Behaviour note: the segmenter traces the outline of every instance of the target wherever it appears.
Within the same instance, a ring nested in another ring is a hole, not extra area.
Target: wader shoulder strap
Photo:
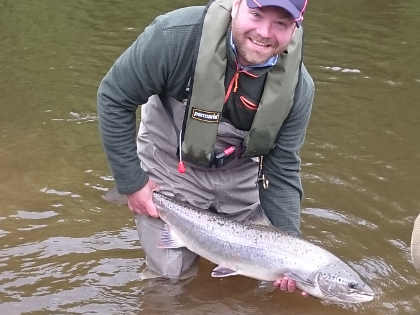
[[[302,40],[303,32],[301,28],[297,28],[292,40],[288,47],[288,52],[279,55],[279,59],[273,70],[268,73],[262,98],[259,105],[259,109],[256,114],[248,135],[244,140],[244,145],[246,149],[244,156],[250,156],[265,155],[274,147],[278,134],[283,123],[287,117],[294,102],[295,92],[299,78],[302,59]]]
[[[191,95],[192,95],[195,70],[200,46],[201,40],[197,40],[195,45],[194,50],[193,58],[191,63],[190,70],[191,75],[186,88],[188,93],[187,100],[186,108],[185,112],[182,126],[181,139],[181,144],[184,140],[184,136],[186,125],[188,115],[191,101]],[[197,37],[197,39],[201,39],[202,35],[203,26],[205,17],[210,6],[215,0],[210,0],[207,5],[203,13],[201,21],[197,26],[195,33]]]
[[[232,7],[233,0],[217,0],[210,1],[204,13],[201,31],[201,38],[194,56],[193,68],[190,89],[190,96],[188,101],[183,123],[182,140],[182,150],[184,158],[206,166],[208,166],[213,150],[224,101],[224,90],[225,92],[224,79],[227,61],[226,52],[226,33],[229,27],[230,21],[230,14]],[[189,130],[202,130],[203,132],[189,132]],[[203,126],[203,121],[206,127],[204,132]],[[201,146],[193,145],[199,143]]]

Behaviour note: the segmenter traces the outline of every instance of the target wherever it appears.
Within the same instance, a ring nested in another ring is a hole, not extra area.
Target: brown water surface
[[[212,264],[201,260],[199,276],[189,281],[180,283],[140,279],[144,259],[130,213],[126,207],[108,204],[101,197],[113,184],[102,149],[97,129],[96,94],[98,83],[113,62],[157,14],[182,6],[203,4],[202,1],[73,0],[69,1],[39,0],[4,1],[0,2],[0,91],[1,99],[0,132],[0,314],[331,314],[418,314],[420,310],[420,274],[416,273],[410,262],[409,245],[413,221],[420,211],[419,175],[420,171],[420,147],[418,143],[420,120],[420,68],[418,60],[420,53],[420,2],[413,0],[350,0],[324,0],[310,1],[305,23],[305,61],[316,83],[317,92],[311,121],[302,155],[305,196],[303,203],[303,230],[305,237],[339,255],[365,277],[378,295],[373,302],[351,307],[325,304],[314,298],[303,298],[297,294],[284,294],[259,285],[257,281],[241,277],[213,279],[209,276]]]

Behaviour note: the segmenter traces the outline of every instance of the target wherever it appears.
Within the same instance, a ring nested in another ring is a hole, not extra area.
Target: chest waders
[[[182,157],[186,160],[204,166],[209,166],[214,155],[214,147],[224,104],[225,88],[224,82],[227,64],[226,35],[231,19],[232,0],[216,0],[210,3],[204,16],[201,38],[190,88],[190,94],[184,119],[183,128]],[[244,150],[242,157],[253,157],[267,154],[274,146],[279,131],[293,104],[294,98],[294,92],[298,81],[302,56],[302,40],[303,32],[301,28],[297,28],[286,53],[279,54],[277,63],[268,73],[266,79],[263,93],[251,127],[243,142]]]

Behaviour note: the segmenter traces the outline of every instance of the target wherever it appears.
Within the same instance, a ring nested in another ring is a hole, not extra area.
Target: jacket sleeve
[[[161,49],[165,46],[165,34],[162,30],[159,20],[155,20],[117,60],[103,79],[99,87],[97,97],[97,106],[100,131],[104,148],[119,192],[123,194],[130,194],[142,188],[147,182],[147,176],[140,166],[136,145],[136,112],[138,105],[145,103],[150,95],[161,93],[169,75],[170,70],[167,65],[167,56],[169,49]]]
[[[300,205],[303,195],[303,191],[300,176],[300,161],[299,152],[304,142],[305,135],[311,112],[314,94],[314,84],[304,65],[302,64],[300,79],[295,92],[294,103],[288,116],[280,129],[274,149],[264,157],[263,171],[269,182],[268,188],[264,189],[260,183],[259,188],[261,205],[272,224],[282,230],[295,235],[300,235]]]

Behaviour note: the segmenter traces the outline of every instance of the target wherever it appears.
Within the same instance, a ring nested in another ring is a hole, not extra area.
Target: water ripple
[[[61,191],[54,189],[50,189],[47,187],[45,187],[39,190],[42,192],[48,194],[52,194],[60,196],[70,196],[74,198],[79,198],[80,196],[80,195],[72,193],[72,192],[65,191]]]
[[[138,237],[136,230],[129,229],[125,229],[116,234],[99,233],[89,237],[76,238],[72,237],[52,237],[40,242],[36,242],[24,244],[17,246],[0,250],[0,257],[4,258],[19,257],[37,254],[39,258],[48,258],[56,256],[57,257],[72,254],[91,253],[99,250],[126,249],[133,249],[138,247],[137,243]]]
[[[65,118],[67,119],[61,118],[53,118],[50,120],[54,121],[58,121],[75,122],[78,124],[95,122],[98,120],[97,115],[92,113],[84,113],[70,112],[69,114],[70,118]]]
[[[317,217],[341,223],[353,225],[358,225],[366,227],[371,230],[379,229],[377,225],[362,218],[350,215],[345,215],[336,211],[331,209],[311,208],[302,208],[302,213],[308,214]]]
[[[58,215],[58,213],[54,211],[39,211],[41,212],[36,211],[18,210],[16,215],[10,215],[9,217],[15,218],[26,219],[33,219],[35,220],[49,218]]]

